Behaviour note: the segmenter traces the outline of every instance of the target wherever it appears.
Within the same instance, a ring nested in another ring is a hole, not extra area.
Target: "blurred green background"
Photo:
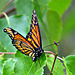
[[[61,56],[74,55],[75,55],[75,0],[72,0],[72,2],[70,6],[65,12],[62,17],[63,26],[63,30],[61,39],[61,43],[60,48],[61,46],[61,53],[60,51]]]

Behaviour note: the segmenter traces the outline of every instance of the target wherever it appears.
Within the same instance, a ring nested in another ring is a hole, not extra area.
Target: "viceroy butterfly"
[[[32,18],[31,23],[30,30],[27,35],[25,39],[21,34],[20,34],[16,31],[9,27],[5,29],[4,28],[4,32],[6,32],[8,34],[12,41],[12,43],[18,50],[24,54],[29,56],[32,57],[32,61],[36,61],[37,57],[40,57],[44,51],[42,48],[41,38],[39,26],[36,14],[35,10],[33,10]]]

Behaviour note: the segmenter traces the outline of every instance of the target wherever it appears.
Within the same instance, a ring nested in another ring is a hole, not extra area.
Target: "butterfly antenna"
[[[61,43],[59,42],[58,41],[56,44],[55,40],[54,39],[54,43],[46,46],[44,47],[43,48],[43,49],[50,46],[54,45],[54,44],[58,46],[58,44],[57,43]]]

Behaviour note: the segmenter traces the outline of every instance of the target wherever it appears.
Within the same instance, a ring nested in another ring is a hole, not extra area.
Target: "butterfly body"
[[[9,27],[5,29],[4,28],[4,32],[6,32],[8,34],[12,41],[12,43],[18,50],[24,54],[29,56],[32,57],[32,61],[36,61],[37,57],[40,57],[41,55],[44,51],[42,48],[41,37],[38,23],[37,17],[34,9],[33,12],[31,23],[32,23],[30,29],[29,33],[27,34],[26,38],[24,37],[19,33],[13,29]]]

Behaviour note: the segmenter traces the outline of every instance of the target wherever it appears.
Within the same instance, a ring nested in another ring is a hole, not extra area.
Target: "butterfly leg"
[[[39,61],[40,57],[39,56],[38,61],[41,69],[40,59]]]
[[[35,65],[36,63],[35,67],[37,67],[37,64],[35,60]]]

